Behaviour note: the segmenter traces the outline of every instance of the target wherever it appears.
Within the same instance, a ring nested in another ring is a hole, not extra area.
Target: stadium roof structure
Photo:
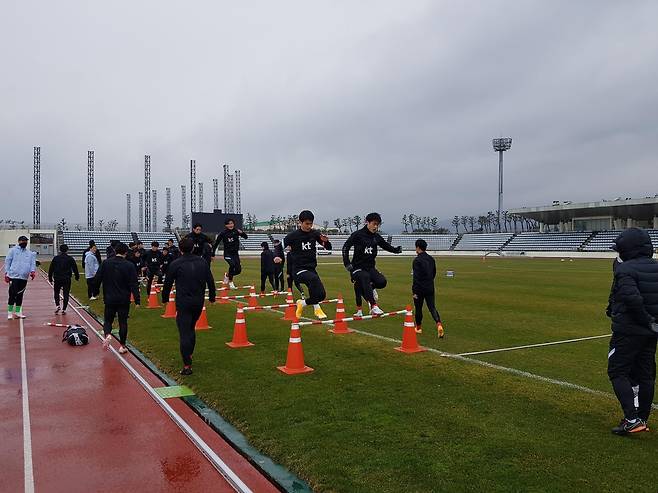
[[[658,220],[658,195],[641,199],[628,198],[624,199],[604,200],[597,202],[574,203],[568,202],[555,202],[549,206],[545,206],[510,209],[509,213],[518,215],[535,220],[542,224],[551,225],[570,223],[577,219],[609,218],[612,223],[626,221],[622,227],[626,227],[632,223],[643,224],[655,224]]]

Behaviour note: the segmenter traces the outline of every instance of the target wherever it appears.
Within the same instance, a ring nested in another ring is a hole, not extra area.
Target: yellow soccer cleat
[[[437,334],[439,338],[444,338],[444,328],[441,322],[438,322],[437,325]]]
[[[327,316],[319,306],[318,307],[314,309],[314,313],[317,319],[326,319],[327,317]]]
[[[301,319],[301,318],[303,314],[304,304],[303,300],[298,300],[296,303],[296,313],[295,315],[297,319]]]

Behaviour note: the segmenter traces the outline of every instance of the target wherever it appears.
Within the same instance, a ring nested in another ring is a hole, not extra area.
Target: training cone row
[[[255,345],[248,341],[247,333],[246,322],[243,309],[240,307],[238,307],[235,320],[233,338],[231,342],[227,342],[226,345],[232,348],[238,348],[249,347]]]
[[[342,295],[339,295],[336,310],[336,314],[334,326],[330,331],[335,334],[348,334],[354,332],[353,330],[349,328],[344,320],[345,316],[345,309],[343,300]]]
[[[301,336],[301,331],[299,325],[296,323],[292,323],[291,328],[287,357],[285,366],[278,366],[277,369],[288,375],[293,375],[313,372],[314,369],[305,365]]]
[[[296,308],[293,297],[291,288],[287,292],[286,302],[287,306],[285,309],[284,316],[281,320],[292,321],[296,321]]]
[[[152,288],[149,295],[147,308],[151,309],[160,308],[161,306],[158,301],[158,299],[157,292]]]
[[[208,321],[206,308],[204,304],[204,306],[200,316],[196,323],[195,328],[196,331],[201,330],[207,330],[211,328]]]
[[[394,349],[406,353],[415,353],[428,350],[427,349],[419,345],[417,339],[416,329],[410,305],[405,308],[407,309],[403,326],[403,334],[401,346]]]
[[[169,302],[166,303],[165,308],[165,313],[160,317],[165,318],[175,318],[176,316],[177,309],[176,308],[175,296],[172,292],[169,299]]]

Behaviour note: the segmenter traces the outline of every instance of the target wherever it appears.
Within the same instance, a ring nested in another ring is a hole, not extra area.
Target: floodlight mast
[[[500,216],[503,206],[503,153],[511,148],[512,138],[496,138],[492,140],[493,150],[499,153],[499,173],[498,196],[497,222],[499,233],[501,230]]]

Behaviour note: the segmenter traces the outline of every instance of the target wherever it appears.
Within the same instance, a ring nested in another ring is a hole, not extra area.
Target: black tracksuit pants
[[[158,284],[162,284],[162,273],[159,271],[148,271],[147,269],[147,296],[150,295],[152,286],[153,279],[157,276],[158,280],[157,279]]]
[[[275,276],[273,272],[261,272],[261,280],[260,291],[264,293],[265,289],[266,280],[269,280],[270,284],[271,285],[273,290],[277,290],[275,279]]]
[[[302,289],[300,284],[294,276],[293,272],[292,263],[288,262],[286,271],[287,275],[286,280],[288,289],[292,289],[294,285],[298,290],[304,297],[304,293]]]
[[[283,272],[284,264],[275,264],[274,269],[274,291],[284,291],[285,289]]]
[[[295,283],[298,284],[306,285],[308,289],[308,296],[305,301],[307,305],[312,305],[317,304],[326,298],[326,291],[320,278],[316,271],[312,269],[298,271],[295,275]]]
[[[99,295],[99,291],[98,287],[95,286],[93,282],[93,278],[86,278],[88,297],[89,298],[93,297],[97,297]]]
[[[23,297],[27,284],[27,280],[15,278],[10,280],[8,295],[8,305],[22,306],[23,302]]]
[[[387,281],[385,277],[375,268],[357,268],[352,272],[351,277],[354,287],[357,308],[362,306],[362,296],[368,303],[375,304],[373,289],[382,289],[386,287]]]
[[[119,331],[119,338],[121,345],[125,346],[127,338],[128,326],[128,320],[130,303],[123,303],[121,304],[105,304],[104,311],[104,323],[103,328],[105,337],[106,336],[112,333],[112,327],[115,317],[118,317]]]
[[[235,253],[224,253],[224,260],[229,264],[229,269],[227,273],[230,282],[233,280],[234,276],[239,275],[242,271],[241,263],[239,253],[235,252]]]
[[[71,283],[71,279],[59,280],[55,279],[53,284],[55,305],[58,307],[60,306],[60,293],[63,292],[63,308],[64,312],[67,308],[69,303]]]
[[[429,292],[419,291],[413,291],[414,299],[414,313],[416,325],[419,326],[422,324],[423,316],[423,304],[425,303],[432,317],[436,323],[441,321],[440,315],[435,306],[435,295],[434,291]]]
[[[656,364],[655,360],[657,337],[653,336],[633,336],[614,332],[610,341],[608,357],[608,374],[614,390],[623,410],[625,418],[632,420],[638,417],[644,420],[648,420],[653,400],[656,374]],[[632,386],[639,386],[638,398],[639,407],[635,408],[634,402],[635,398]]]
[[[195,348],[196,338],[195,325],[201,314],[204,305],[194,306],[185,306],[177,305],[176,323],[179,331],[180,351],[184,365],[188,366],[192,364],[192,356]]]

